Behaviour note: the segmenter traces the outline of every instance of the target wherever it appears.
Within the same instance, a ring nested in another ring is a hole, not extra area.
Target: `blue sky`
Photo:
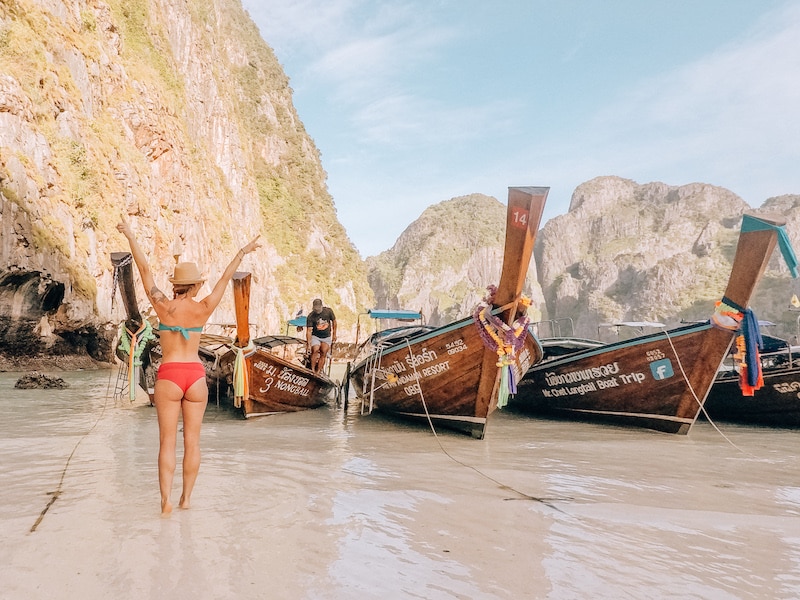
[[[320,151],[340,221],[364,258],[390,248],[403,230],[429,206],[462,194],[485,193],[506,202],[508,185],[551,186],[545,220],[567,212],[572,193],[579,184],[601,175],[616,175],[644,183],[657,180],[671,185],[703,182],[728,188],[755,208],[770,196],[800,193],[800,2],[781,0],[548,0],[242,0],[289,77],[298,114]]]

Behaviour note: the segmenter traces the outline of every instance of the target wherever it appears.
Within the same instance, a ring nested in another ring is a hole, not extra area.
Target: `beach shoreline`
[[[4,600],[110,598],[376,599],[489,600],[646,597],[651,598],[800,598],[796,559],[800,554],[800,448],[797,431],[722,425],[727,441],[705,421],[696,424],[689,436],[520,416],[504,410],[493,414],[484,441],[446,431],[431,432],[427,425],[363,415],[353,398],[348,411],[332,405],[309,411],[244,420],[231,409],[209,402],[201,435],[202,463],[191,509],[160,518],[157,472],[158,429],[155,412],[142,391],[134,401],[114,395],[115,371],[65,372],[69,390],[15,390],[15,374],[0,374],[0,504],[0,574]],[[178,501],[181,468],[177,468],[173,501]]]
[[[46,372],[51,371],[65,372],[69,371],[102,370],[115,368],[115,364],[106,362],[98,361],[87,355],[64,355],[14,356],[0,353],[0,373],[8,373],[34,371]]]

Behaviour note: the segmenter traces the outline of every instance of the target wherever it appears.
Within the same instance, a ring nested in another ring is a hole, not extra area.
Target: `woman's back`
[[[160,336],[162,352],[162,362],[199,362],[198,352],[202,329],[210,316],[210,312],[204,302],[197,302],[188,295],[181,295],[174,299],[158,303],[154,307],[160,321]]]

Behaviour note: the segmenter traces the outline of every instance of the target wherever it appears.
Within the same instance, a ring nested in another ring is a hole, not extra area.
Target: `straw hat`
[[[173,277],[169,278],[169,281],[174,285],[188,285],[205,282],[205,278],[202,276],[198,267],[195,262],[184,262],[176,264]]]

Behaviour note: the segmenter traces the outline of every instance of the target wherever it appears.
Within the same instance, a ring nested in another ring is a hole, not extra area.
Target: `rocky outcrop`
[[[164,290],[177,256],[200,263],[212,283],[241,245],[260,233],[265,247],[241,266],[254,273],[251,313],[260,333],[282,331],[288,318],[318,295],[336,307],[343,331],[354,324],[359,307],[373,303],[363,262],[337,219],[317,150],[295,112],[287,77],[237,0],[109,2],[98,0],[13,0],[0,4],[0,346],[0,351],[12,356],[82,352],[102,360],[110,359],[115,326],[124,316],[112,297],[113,275],[108,255],[127,246],[114,227],[122,214],[130,220]],[[232,298],[227,296],[212,319],[217,322],[233,321]]]
[[[429,324],[438,326],[468,315],[486,294],[486,286],[498,283],[502,265],[506,218],[506,207],[494,198],[479,194],[450,199],[426,209],[419,218],[406,229],[391,249],[367,260],[370,284],[375,293],[376,305],[381,308],[420,310]],[[536,269],[532,260],[524,292],[534,299],[534,307],[541,306],[541,293],[536,282]],[[539,316],[535,307],[531,315]]]
[[[15,384],[15,388],[22,389],[61,389],[68,388],[69,384],[60,377],[52,376],[34,371],[26,374],[19,378]]]
[[[705,320],[710,316],[728,281],[743,211],[777,215],[787,221],[786,230],[800,252],[800,196],[789,195],[768,199],[760,209],[752,210],[742,199],[726,189],[701,183],[673,186],[658,182],[643,184],[617,177],[598,177],[579,186],[573,195],[568,213],[549,220],[539,233],[525,291],[533,300],[530,318],[541,321],[538,327],[541,337],[568,333],[611,341],[616,330],[600,326],[621,321],[658,321],[674,327],[685,321]],[[390,250],[368,260],[369,276],[378,307],[420,309],[430,324],[439,325],[467,315],[484,294],[487,283],[495,283],[500,271],[506,207],[493,198],[476,194],[449,200],[427,209],[400,237]],[[767,332],[786,338],[800,337],[800,310],[790,305],[792,294],[800,295],[800,283],[791,279],[780,253],[776,251],[751,303],[759,318],[775,323]]]
[[[682,186],[671,186],[661,183],[641,184],[617,177],[599,177],[583,184],[575,190],[568,213],[550,220],[540,233],[535,253],[545,300],[545,320],[553,324],[572,324],[575,334],[598,338],[598,326],[604,323],[622,321],[659,321],[671,326],[687,321],[708,319],[727,284],[743,211],[750,209],[742,199],[724,188],[698,183]],[[788,308],[793,285],[777,251],[754,297],[753,306],[759,316],[780,324],[774,333],[787,336],[795,334],[795,325]],[[787,229],[796,246],[800,240],[798,196],[787,196],[766,201],[760,212],[776,212],[788,220]]]

